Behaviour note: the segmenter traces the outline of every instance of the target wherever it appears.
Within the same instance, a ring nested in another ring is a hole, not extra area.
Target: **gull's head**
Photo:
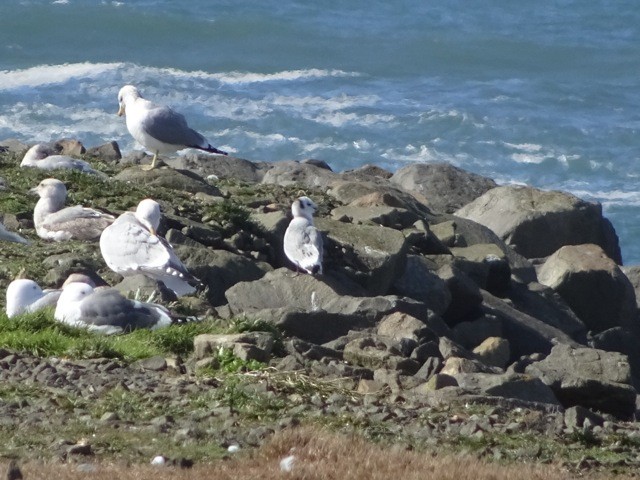
[[[83,282],[73,282],[65,285],[62,290],[62,293],[58,302],[58,304],[68,302],[75,302],[82,301],[93,293],[94,289],[91,285]]]
[[[298,217],[302,217],[312,221],[313,214],[317,211],[317,206],[310,198],[306,196],[302,196],[295,200],[292,205],[291,210],[294,218]]]
[[[43,292],[40,286],[32,280],[26,279],[16,279],[9,284],[6,293],[6,312],[8,317],[10,318],[21,313],[31,304],[43,296]]]
[[[80,273],[71,273],[65,281],[62,286],[63,289],[68,285],[72,283],[84,283],[89,285],[93,288],[97,287],[95,283],[88,275]]]
[[[118,94],[118,101],[119,105],[118,116],[125,115],[126,111],[126,106],[128,102],[134,101],[138,98],[142,98],[140,94],[136,87],[132,85],[126,85],[121,88]]]
[[[32,188],[29,192],[37,195],[41,198],[47,198],[64,203],[67,195],[67,189],[63,182],[53,178],[49,178],[41,181],[37,187]]]
[[[136,209],[135,215],[138,220],[149,229],[152,234],[155,236],[160,223],[161,217],[160,205],[155,201],[151,199],[143,199],[138,205]]]

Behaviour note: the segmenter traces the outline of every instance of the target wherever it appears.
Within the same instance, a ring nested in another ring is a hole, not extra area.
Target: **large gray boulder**
[[[349,224],[326,218],[318,218],[315,223],[318,229],[325,233],[325,248],[333,248],[340,259],[336,267],[365,288],[373,296],[387,294],[396,277],[400,274],[403,264],[405,254],[411,245],[400,231],[380,226]]]
[[[585,347],[575,348],[568,345],[556,345],[545,359],[527,366],[525,372],[539,378],[552,389],[565,408],[578,405],[614,415],[620,418],[628,418],[635,412],[636,392],[631,385],[631,371],[627,357],[617,352],[609,352]]]
[[[460,387],[471,393],[517,399],[530,402],[550,404],[560,406],[560,403],[556,397],[552,389],[539,379],[528,375],[513,373],[496,374],[482,373],[461,373],[452,375],[456,380]]]
[[[597,332],[620,326],[637,331],[639,326],[637,315],[635,293],[633,286],[614,261],[597,245],[585,244],[586,245],[566,246],[561,248],[547,259],[538,272],[539,282],[552,288],[558,293],[590,330]]]
[[[472,220],[488,227],[519,253],[527,258],[540,258],[548,256],[563,246],[590,243],[600,245],[609,257],[620,265],[621,255],[617,237],[611,224],[602,214],[601,204],[584,201],[568,193],[553,191],[544,191],[532,187],[511,185],[496,187],[454,213],[458,216]]]
[[[113,178],[120,181],[135,183],[145,185],[151,187],[162,187],[192,193],[204,193],[215,196],[222,196],[218,188],[209,184],[200,176],[187,170],[175,170],[171,168],[158,168],[151,170],[143,170],[139,167],[132,167],[121,171]]]
[[[412,163],[398,170],[391,178],[391,182],[412,193],[417,193],[427,206],[435,212],[452,213],[461,207],[469,203],[497,185],[493,180],[464,170],[449,164],[439,163],[434,164],[420,163]]]
[[[309,162],[288,161],[274,162],[269,170],[267,170],[262,179],[262,183],[269,184],[275,184],[285,186],[289,186],[296,185],[302,187],[311,187],[326,190],[332,182],[339,178],[337,174],[330,170]]]
[[[213,155],[202,153],[188,153],[185,155],[175,156],[165,160],[167,164],[176,169],[182,169],[191,171],[205,178],[212,176],[220,178],[229,178],[250,183],[259,183],[262,179],[267,168],[268,164],[262,162],[256,163],[244,159],[231,156]]]
[[[397,279],[394,284],[394,289],[396,293],[413,298],[422,302],[437,314],[442,315],[450,306],[452,299],[452,295],[445,281],[438,276],[433,270],[433,263],[424,257],[415,255],[407,255],[403,273]]]

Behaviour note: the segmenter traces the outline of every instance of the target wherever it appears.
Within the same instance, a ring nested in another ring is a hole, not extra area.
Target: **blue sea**
[[[170,0],[19,0],[0,3],[0,139],[14,137],[28,143],[68,137],[78,138],[88,147],[116,139],[124,153],[139,148],[129,136],[122,118],[116,116],[118,89],[125,84],[136,84],[147,98],[174,106],[216,146],[249,160],[325,159],[336,171],[371,163],[393,170],[413,162],[447,162],[505,183],[525,183],[545,189],[561,189],[601,203],[619,235],[625,264],[640,264],[640,193],[637,187],[640,169],[640,3],[629,0],[482,1],[377,0],[321,1],[262,0],[258,2],[191,0],[181,2]]]

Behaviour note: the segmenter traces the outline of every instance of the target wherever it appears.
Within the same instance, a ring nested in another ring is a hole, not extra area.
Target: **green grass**
[[[186,356],[193,352],[193,340],[196,335],[207,333],[220,333],[220,327],[211,320],[172,326],[157,330],[137,330],[130,333],[121,335],[105,336],[82,329],[68,326],[54,320],[52,309],[46,309],[34,313],[21,315],[9,320],[4,313],[0,315],[0,347],[21,352],[25,352],[42,357],[57,356],[64,356],[72,358],[94,358],[99,357],[120,359],[126,361],[132,361],[157,355],[167,355],[172,354]]]

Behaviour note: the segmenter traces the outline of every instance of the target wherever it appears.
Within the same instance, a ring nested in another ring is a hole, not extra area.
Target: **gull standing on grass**
[[[315,227],[313,223],[313,215],[317,209],[317,206],[309,197],[303,196],[294,201],[291,208],[293,218],[286,230],[284,237],[284,251],[286,255],[296,267],[297,272],[301,269],[310,274],[322,274],[323,248],[323,243],[321,234]]]
[[[111,288],[97,290],[87,283],[74,282],[64,286],[56,307],[54,318],[59,321],[75,327],[87,328],[88,330],[106,334],[126,333],[132,330],[144,328],[155,329],[168,326],[179,321],[173,317],[167,309],[161,305],[130,300],[125,297],[116,290]]]
[[[155,280],[163,282],[165,286],[174,291],[176,295],[181,296],[195,292],[195,285],[199,285],[200,281],[191,274],[177,256],[169,243],[157,234],[161,216],[160,205],[152,199],[144,199],[138,205],[135,212],[126,212],[119,216],[113,224],[104,230],[100,239],[100,250],[107,265],[111,270],[124,276],[142,274]]]
[[[227,153],[212,146],[204,136],[189,127],[183,115],[166,106],[155,104],[143,98],[135,86],[127,85],[120,89],[118,96],[119,107],[118,116],[125,115],[127,128],[134,139],[154,154],[149,170],[155,168],[158,154],[163,153],[172,153],[185,148],[193,148],[216,154],[227,155]]]
[[[39,199],[34,209],[34,224],[39,237],[56,241],[63,241],[72,239],[83,240],[97,240],[104,229],[116,219],[111,215],[93,209],[80,206],[64,207],[68,190],[63,183],[57,179],[49,178],[44,180],[36,187],[32,188],[30,192],[39,195]]]

